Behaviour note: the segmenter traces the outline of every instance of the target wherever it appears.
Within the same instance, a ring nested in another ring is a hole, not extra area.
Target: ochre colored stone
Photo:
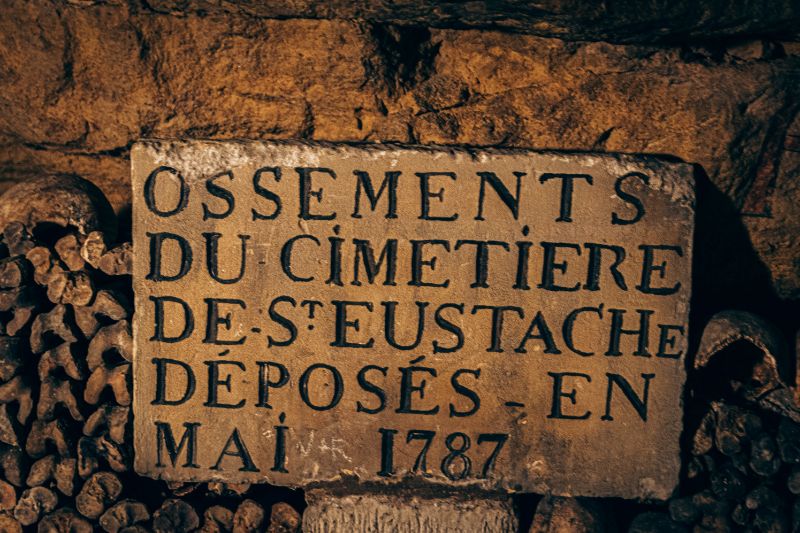
[[[139,473],[172,481],[268,482],[292,486],[351,478],[385,484],[413,477],[423,482],[554,494],[666,499],[677,482],[691,273],[694,188],[691,165],[649,156],[365,145],[361,146],[250,142],[148,141],[133,147],[134,339],[135,467]]]
[[[0,189],[45,173],[75,172],[97,184],[120,211],[130,202],[129,147],[142,136],[169,138],[237,138],[434,143],[670,154],[704,167],[708,190],[697,213],[709,213],[703,230],[698,223],[698,270],[701,301],[715,300],[710,312],[728,307],[769,306],[775,298],[800,298],[800,270],[796,262],[800,197],[797,177],[799,152],[798,123],[800,49],[795,42],[736,40],[709,45],[611,44],[605,40],[675,40],[674,30],[708,43],[710,36],[747,34],[750,23],[777,32],[797,25],[785,1],[769,8],[714,2],[670,2],[643,13],[615,2],[613,10],[594,2],[553,2],[530,13],[536,24],[514,7],[514,17],[498,19],[488,4],[444,3],[430,13],[413,4],[389,13],[381,3],[335,8],[326,2],[256,3],[162,1],[146,3],[110,2],[59,2],[8,0],[0,24]],[[484,30],[454,30],[384,24],[380,21],[444,24],[458,11],[459,27],[491,17],[493,28],[511,24],[552,38]],[[348,16],[353,10],[370,21],[301,19],[290,13],[305,13],[318,19]],[[595,42],[561,40],[553,37],[599,39]]]

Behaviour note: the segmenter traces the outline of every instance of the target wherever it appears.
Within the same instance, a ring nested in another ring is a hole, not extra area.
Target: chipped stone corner
[[[653,190],[667,194],[672,202],[693,212],[696,207],[696,173],[695,166],[680,159],[668,156],[656,155],[604,154],[604,165],[610,174],[621,175],[632,172],[644,172],[649,178],[648,186]]]

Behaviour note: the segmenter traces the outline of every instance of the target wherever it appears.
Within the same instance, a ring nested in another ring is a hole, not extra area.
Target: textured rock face
[[[597,2],[577,0],[484,0],[465,2],[414,0],[399,2],[367,0],[283,0],[266,2],[257,0],[151,0],[146,5],[154,12],[175,14],[232,13],[265,18],[363,19],[374,22],[413,23],[440,27],[471,28],[496,28],[544,36],[553,36],[575,40],[604,40],[624,42],[650,42],[691,37],[708,39],[746,34],[796,35],[800,20],[800,6],[790,0],[773,0],[765,2],[752,2],[745,0],[653,0],[646,2],[639,0],[617,0],[613,2]],[[102,3],[97,0],[84,0],[84,3]]]
[[[421,143],[458,143],[568,149],[666,153],[702,166],[710,181],[706,199],[713,207],[704,227],[698,226],[698,237],[716,248],[697,261],[710,275],[708,285],[723,293],[753,279],[755,270],[780,297],[793,298],[800,296],[800,268],[792,251],[800,245],[797,211],[800,197],[796,176],[800,160],[800,125],[797,120],[800,47],[792,42],[724,40],[713,47],[634,45],[568,41],[529,35],[473,30],[433,29],[354,21],[263,18],[294,16],[295,3],[272,13],[248,2],[188,9],[186,2],[153,2],[148,6],[36,1],[5,4],[0,27],[0,167],[3,184],[26,179],[43,171],[80,173],[98,185],[119,209],[130,201],[128,147],[138,138],[293,138],[338,141],[391,141]],[[707,23],[688,24],[681,16],[698,21],[711,20],[681,9],[681,4],[665,8],[662,26],[690,36],[763,32],[766,25],[779,34],[794,18],[789,4],[758,17],[733,8]],[[602,20],[617,29],[618,21],[636,23],[624,31],[659,34],[644,14],[639,22],[600,12],[585,15],[596,22],[592,34],[557,29],[585,16],[580,3],[541,9],[558,14],[560,24],[528,24],[542,34],[587,38],[635,39],[597,28]],[[449,25],[445,6],[422,13],[411,6],[389,19],[427,23],[435,13],[440,24]],[[757,254],[750,261],[733,252],[750,241]],[[500,28],[536,18],[523,9],[517,20],[506,16]],[[357,5],[352,14],[374,21],[383,18]],[[325,19],[336,11],[319,7],[309,15]],[[481,13],[481,3],[470,3],[466,13]],[[516,3],[502,3],[511,13]]]

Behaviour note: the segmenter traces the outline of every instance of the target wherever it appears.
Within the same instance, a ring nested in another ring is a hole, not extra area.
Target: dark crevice
[[[781,155],[788,132],[800,106],[795,100],[790,98],[768,122],[763,142],[760,148],[756,164],[751,170],[751,176],[742,183],[748,184],[747,191],[736,191],[736,197],[741,199],[741,212],[742,216],[771,218],[771,200],[779,173]]]
[[[39,222],[33,229],[33,238],[44,245],[50,247],[54,247],[56,242],[63,237],[78,231],[76,227],[71,225],[65,226],[50,222]]]
[[[127,144],[113,148],[94,151],[79,150],[75,148],[78,143],[72,143],[64,144],[40,142],[23,142],[22,145],[29,149],[39,151],[50,151],[63,152],[72,155],[91,157],[127,157],[133,144],[136,141],[129,141]]]
[[[141,29],[132,24],[131,26],[135,34],[139,48],[139,59],[144,62],[146,62],[150,55],[151,47],[149,42],[144,34]]]
[[[616,127],[611,127],[601,133],[595,141],[592,147],[592,150],[604,150],[606,143],[610,137],[615,128]]]
[[[383,83],[388,93],[394,95],[404,92],[429,78],[434,70],[434,63],[439,51],[439,44],[432,41],[430,28],[418,26],[399,26],[388,24],[371,24],[368,31],[374,42],[376,55],[380,64],[376,65],[369,63],[365,64],[368,78],[372,77]]]
[[[304,117],[298,134],[300,138],[308,140],[313,139],[315,128],[315,120],[312,106],[309,102],[305,102]]]
[[[518,34],[578,41],[602,41],[620,44],[662,44],[671,45],[730,39],[758,39],[797,40],[799,11],[787,0],[763,6],[757,3],[737,2],[695,2],[675,0],[645,9],[634,1],[559,3],[542,7],[528,3],[510,1],[474,2],[468,3],[444,0],[417,6],[380,2],[321,2],[300,4],[259,2],[209,2],[201,7],[187,0],[172,1],[165,6],[146,0],[129,0],[130,12],[175,17],[235,16],[256,21],[322,20],[346,20],[362,24],[406,27],[412,25],[448,30],[498,31],[510,35]]]
[[[216,135],[219,130],[219,126],[213,124],[201,125],[191,127],[185,130],[182,135],[187,138],[210,138]]]
[[[62,25],[64,33],[64,47],[62,55],[62,69],[57,86],[53,90],[47,97],[47,105],[54,105],[59,99],[62,93],[74,85],[74,47],[75,39],[72,33],[67,20],[62,18]],[[57,13],[61,18],[61,12]]]

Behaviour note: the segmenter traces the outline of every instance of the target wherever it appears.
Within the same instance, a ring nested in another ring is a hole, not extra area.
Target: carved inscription
[[[408,479],[497,489],[579,495],[667,498],[677,482],[687,339],[694,192],[690,166],[649,157],[521,151],[435,149],[376,145],[364,147],[255,142],[147,142],[133,146],[135,289],[136,296],[134,392],[136,471],[166,480],[256,482],[295,486],[344,479],[391,483]]]

